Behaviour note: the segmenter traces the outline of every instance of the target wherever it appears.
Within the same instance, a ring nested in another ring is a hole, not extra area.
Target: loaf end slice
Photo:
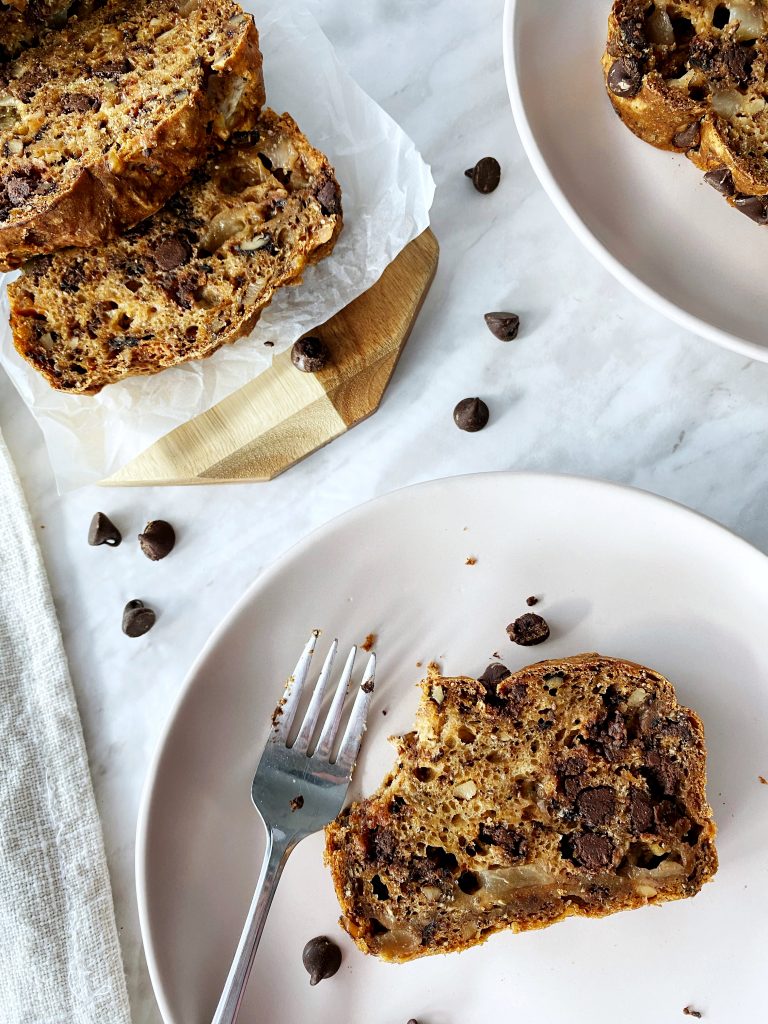
[[[648,668],[593,653],[536,664],[511,676],[501,665],[491,666],[481,678],[441,678],[435,669],[424,682],[415,731],[397,740],[397,763],[376,793],[346,810],[326,829],[326,856],[343,913],[342,924],[363,951],[397,963],[428,954],[466,949],[505,929],[520,931],[543,927],[573,915],[593,917],[695,895],[716,870],[715,827],[705,793],[705,748],[702,724],[695,713],[677,703],[671,682]]]
[[[124,231],[160,208],[187,180],[213,149],[234,132],[252,128],[264,99],[262,63],[253,19],[230,0],[114,0],[90,15],[71,19],[64,27],[47,35],[41,44],[0,69],[0,269],[12,269],[30,257],[67,247],[96,245]]]
[[[253,131],[236,134],[163,209],[119,238],[95,249],[71,249],[28,261],[20,278],[8,286],[15,347],[55,388],[75,394],[94,394],[106,385],[134,375],[148,375],[189,360],[203,358],[250,332],[280,286],[299,282],[304,268],[330,254],[342,225],[340,189],[327,158],[310,144],[291,117],[264,110]]]

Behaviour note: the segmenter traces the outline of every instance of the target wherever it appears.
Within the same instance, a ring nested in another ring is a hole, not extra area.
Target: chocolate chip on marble
[[[624,57],[614,61],[609,71],[607,79],[608,87],[616,96],[630,98],[638,93],[642,84],[642,72],[639,64],[634,58]]]
[[[123,612],[122,623],[122,630],[128,636],[134,638],[144,635],[152,628],[156,620],[156,614],[152,609],[145,606],[142,600],[135,599],[127,603]]]
[[[465,176],[470,178],[476,190],[483,194],[491,193],[497,188],[500,182],[501,170],[499,162],[494,157],[484,157],[471,168],[465,169]]]
[[[461,400],[454,408],[454,420],[459,429],[469,432],[476,432],[481,430],[487,425],[489,418],[489,409],[485,402],[476,396]]]
[[[329,361],[330,353],[327,345],[322,339],[316,336],[307,336],[296,341],[292,347],[291,358],[293,365],[303,372],[314,373],[323,369]]]
[[[550,635],[550,628],[544,618],[535,613],[525,613],[507,627],[508,636],[513,642],[523,646],[531,646],[539,644],[547,640]]]
[[[339,969],[342,957],[340,948],[325,936],[319,936],[312,939],[305,945],[302,955],[302,962],[310,977],[310,985],[314,986],[320,981],[332,977]]]
[[[122,537],[120,532],[107,515],[101,512],[96,512],[91,521],[88,534],[88,545],[95,546],[105,545],[116,547],[121,543]]]
[[[506,312],[497,311],[484,314],[486,324],[493,335],[498,339],[505,342],[510,341],[516,338],[518,334],[520,323],[520,319],[517,314]]]
[[[151,561],[157,561],[166,557],[175,546],[175,532],[170,523],[162,520],[148,522],[143,533],[138,537],[142,551]]]

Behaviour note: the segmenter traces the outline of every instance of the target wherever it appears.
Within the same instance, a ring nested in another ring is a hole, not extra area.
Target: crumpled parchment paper
[[[188,363],[146,378],[138,377],[108,386],[97,396],[75,396],[55,391],[14,351],[9,325],[6,287],[0,287],[0,362],[41,427],[60,491],[105,479],[163,435],[224,399],[270,365],[272,355],[287,348],[303,333],[328,319],[373,284],[402,248],[427,227],[435,186],[429,169],[406,134],[344,71],[314,17],[305,9],[293,7],[280,0],[241,0],[243,7],[253,13],[260,33],[269,108],[290,112],[313,144],[329,155],[342,189],[344,227],[332,256],[306,271],[302,286],[281,289],[250,336],[225,347],[206,360]]]

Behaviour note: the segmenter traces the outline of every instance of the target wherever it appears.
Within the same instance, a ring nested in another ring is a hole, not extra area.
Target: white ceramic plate
[[[249,801],[250,782],[276,698],[311,627],[350,643],[378,633],[379,668],[375,698],[354,790],[372,791],[393,761],[386,736],[412,727],[422,663],[437,657],[448,673],[479,674],[497,650],[512,670],[537,659],[592,650],[649,663],[676,682],[679,698],[702,714],[710,748],[709,793],[720,828],[718,876],[696,899],[593,921],[572,919],[541,932],[496,935],[486,945],[458,955],[428,958],[399,967],[360,954],[336,924],[339,912],[322,859],[322,837],[310,837],[291,856],[263,937],[240,1023],[403,1024],[413,1016],[423,1024],[484,1024],[488,1021],[678,1024],[688,1003],[719,1024],[764,1020],[764,962],[768,928],[768,790],[757,778],[768,773],[768,562],[762,554],[712,522],[646,493],[576,478],[498,474],[456,478],[412,487],[363,506],[321,529],[290,552],[256,582],[208,642],[188,681],[151,771],[142,808],[137,847],[138,898],[149,968],[167,1024],[208,1024],[249,902],[263,847],[260,825]],[[316,934],[331,934],[344,948],[344,964],[336,977],[311,989],[300,961],[303,944]],[[526,596],[536,593],[553,632],[549,642],[532,650],[513,646],[504,632],[508,622],[526,609]]]
[[[564,218],[588,249],[627,287],[678,323],[724,346],[768,362],[768,232],[734,210],[703,181],[702,173],[683,156],[659,151],[633,136],[617,117],[605,93],[600,62],[605,42],[611,0],[507,0],[504,21],[504,58],[508,87],[518,130],[537,176]]]

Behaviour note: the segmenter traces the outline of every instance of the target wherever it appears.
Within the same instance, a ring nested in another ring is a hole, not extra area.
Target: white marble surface
[[[306,532],[361,501],[418,480],[481,470],[529,469],[587,474],[636,485],[673,498],[717,519],[768,552],[768,461],[763,457],[768,418],[768,368],[711,346],[671,324],[624,291],[578,244],[558,217],[527,164],[509,111],[501,61],[501,0],[370,0],[362,4],[325,0],[315,10],[353,76],[409,131],[432,166],[438,186],[432,224],[443,248],[438,276],[378,415],[270,484],[126,491],[87,489],[57,498],[39,433],[5,378],[0,379],[0,424],[20,470],[46,559],[78,695],[105,834],[136,1024],[159,1022],[143,962],[133,886],[134,827],[145,769],[168,711],[203,640],[260,570]],[[130,539],[150,517],[170,519],[178,528],[178,548],[164,563],[149,563],[130,542],[115,550],[86,546],[87,523],[97,508],[109,513]],[[140,595],[160,611],[156,629],[140,641],[126,639],[118,628],[123,602]],[[480,434],[459,434],[450,418],[455,401],[470,394],[481,394],[491,407],[491,424]],[[495,154],[503,164],[503,183],[492,196],[476,195],[463,175],[463,169],[485,154]],[[496,342],[483,325],[482,312],[499,308],[519,311],[524,324],[516,343]]]

